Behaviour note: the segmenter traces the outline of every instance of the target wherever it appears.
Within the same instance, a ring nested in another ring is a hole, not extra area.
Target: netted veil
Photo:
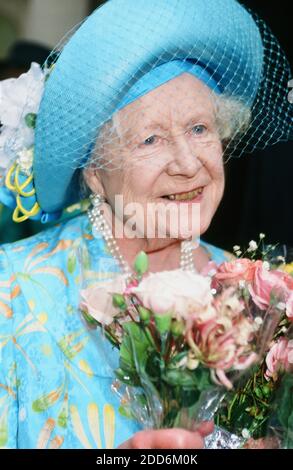
[[[68,35],[55,49],[45,64],[46,78],[34,129],[34,148],[32,165],[34,197],[41,208],[41,215],[58,212],[81,198],[80,170],[90,165],[95,170],[116,171],[127,165],[139,165],[142,159],[148,159],[153,166],[160,157],[160,147],[149,145],[147,127],[138,135],[130,132],[133,123],[148,121],[148,110],[143,97],[155,90],[157,102],[161,100],[163,113],[165,85],[174,79],[187,74],[200,82],[210,96],[214,111],[214,125],[222,142],[225,161],[281,141],[293,139],[292,125],[293,107],[289,99],[291,73],[288,61],[278,42],[266,24],[256,15],[234,0],[147,0],[110,0],[100,7]],[[194,115],[193,121],[179,131],[183,134],[202,124],[203,118],[197,115],[197,101],[182,99],[177,107],[181,114]],[[5,142],[10,162],[17,160],[23,141],[18,139],[17,131]],[[197,127],[196,154],[201,146],[211,145],[211,134],[205,134]],[[174,137],[162,130],[162,145],[172,145]],[[134,152],[140,147],[139,158],[125,159],[125,151]],[[33,84],[26,100],[36,91]],[[20,120],[27,118],[27,107]]]

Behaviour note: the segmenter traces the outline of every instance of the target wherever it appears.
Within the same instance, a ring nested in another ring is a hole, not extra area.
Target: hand
[[[207,421],[199,424],[194,431],[190,431],[179,428],[156,430],[147,430],[138,432],[131,438],[119,446],[119,449],[200,449],[204,447],[204,437],[213,432],[214,426],[213,422]]]

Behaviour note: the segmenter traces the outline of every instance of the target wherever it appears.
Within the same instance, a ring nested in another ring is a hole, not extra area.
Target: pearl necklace
[[[100,206],[107,200],[102,195],[98,194],[95,194],[90,196],[92,207],[88,211],[88,217],[93,229],[93,233],[100,233],[103,237],[110,253],[119,263],[124,273],[130,275],[132,271],[120,252],[116,241],[112,234],[112,232],[105,219]],[[181,244],[180,269],[195,272],[193,257],[194,241],[188,240],[183,240]]]

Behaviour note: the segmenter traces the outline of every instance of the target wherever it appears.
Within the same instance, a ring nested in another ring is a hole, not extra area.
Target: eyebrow
[[[210,119],[215,117],[214,114],[210,113],[206,114],[206,112],[202,113],[198,113],[191,116],[184,120],[184,124],[183,127],[185,127],[193,124],[197,121],[206,120],[207,118]],[[155,129],[159,128],[157,129],[167,130],[165,126],[158,122],[155,121],[142,126],[142,130]]]
[[[161,122],[156,121],[152,121],[147,123],[143,126],[143,129],[150,129],[157,128],[161,129],[166,130],[165,126],[160,123]]]
[[[204,121],[208,118],[209,119],[213,118],[214,121],[215,117],[214,113],[202,108],[203,109],[197,110],[184,121],[184,128],[192,125],[197,121]],[[144,131],[159,129],[165,131],[169,130],[160,122],[156,120],[147,122],[144,125],[143,121],[141,126],[139,119],[136,123],[137,126],[135,133],[138,132],[146,132]],[[127,134],[132,134],[134,129],[130,126],[127,130]]]
[[[166,132],[167,131],[166,127],[159,123],[154,121],[143,125],[140,125],[138,121],[137,126],[135,126],[135,130],[134,131],[133,127],[129,127],[126,132],[126,136],[135,136],[139,133],[142,133],[148,131],[161,130]]]

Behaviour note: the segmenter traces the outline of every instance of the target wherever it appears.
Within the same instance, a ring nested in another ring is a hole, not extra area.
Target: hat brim
[[[34,167],[35,183],[39,204],[45,212],[55,212],[79,200],[78,167],[84,166],[90,147],[97,136],[97,130],[112,114],[117,104],[135,82],[155,66],[174,59],[199,61],[201,65],[207,67],[212,78],[216,81],[225,94],[236,96],[248,105],[252,103],[257,92],[262,70],[263,48],[260,33],[252,17],[236,0],[160,0],[132,0],[111,0],[95,11],[83,24],[69,41],[62,52],[46,85],[37,120]]]

